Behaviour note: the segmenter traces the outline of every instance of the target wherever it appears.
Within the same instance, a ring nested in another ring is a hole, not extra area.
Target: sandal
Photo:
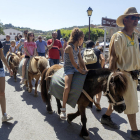
[[[66,120],[66,109],[64,108],[59,109],[61,110],[60,117],[61,120]]]
[[[25,79],[21,79],[20,84],[24,84]]]
[[[101,107],[100,104],[96,103],[94,99],[94,103],[96,107],[97,112],[98,111],[101,111]]]

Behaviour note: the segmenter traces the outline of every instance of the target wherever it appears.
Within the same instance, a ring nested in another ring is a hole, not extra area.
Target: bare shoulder
[[[72,46],[71,45],[67,45],[65,49],[65,53],[68,53],[72,50]]]

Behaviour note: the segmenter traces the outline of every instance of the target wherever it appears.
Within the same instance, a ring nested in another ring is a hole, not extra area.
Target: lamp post
[[[92,8],[89,7],[87,11],[87,13],[89,17],[89,41],[90,39],[90,17],[92,14],[92,10],[93,12]]]

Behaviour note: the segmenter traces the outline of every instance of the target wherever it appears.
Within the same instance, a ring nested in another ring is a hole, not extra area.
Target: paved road
[[[1,123],[1,119],[0,122],[1,126],[0,127],[0,140],[9,140],[7,139],[14,140],[82,140],[82,139],[79,135],[81,127],[81,122],[80,117],[78,117],[73,121],[71,125],[69,124],[65,121],[61,121],[58,115],[57,114],[56,102],[55,101],[53,97],[52,99],[52,105],[54,112],[53,114],[48,114],[46,111],[45,105],[42,101],[39,89],[38,87],[38,92],[39,96],[34,98],[33,94],[34,92],[34,88],[32,92],[33,93],[27,93],[29,92],[25,91],[25,86],[19,84],[20,80],[20,77],[18,76],[17,82],[14,82],[13,78],[9,78],[9,74],[6,74],[6,89],[7,107],[7,111],[10,115],[14,117],[14,118],[15,119],[8,123]],[[129,140],[130,130],[130,128],[126,115],[122,114],[119,114],[115,112],[112,115],[112,117],[113,121],[120,125],[120,129],[119,130],[115,130],[111,129],[107,126],[103,126],[100,122],[100,118],[102,114],[104,114],[108,106],[108,102],[106,98],[102,96],[101,102],[102,110],[103,111],[99,112],[96,111],[94,105],[92,109],[88,108],[87,108],[86,112],[87,116],[87,128],[88,128],[91,140]],[[67,106],[67,113],[71,113],[76,111],[78,109],[74,109],[69,106]],[[140,129],[140,123],[139,119],[140,117],[140,113],[137,113],[137,122]],[[138,91],[139,101],[140,99],[140,92]],[[1,114],[0,117],[2,117]]]

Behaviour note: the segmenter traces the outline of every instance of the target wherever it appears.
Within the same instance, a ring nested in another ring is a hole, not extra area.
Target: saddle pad
[[[19,73],[21,77],[22,75],[22,67],[24,58],[20,61],[18,69],[18,73]],[[25,77],[24,78],[28,80],[28,69],[30,60],[29,62],[29,59],[26,65],[25,73]]]
[[[83,75],[78,72],[76,72],[73,76],[72,82],[71,84],[71,88],[68,98],[67,105],[68,103],[71,107],[75,108],[77,102],[80,96],[83,89],[84,82],[86,77],[86,75]],[[63,94],[65,85],[64,76],[64,68],[62,68],[56,72],[52,77],[50,84],[49,91],[48,93],[52,95],[60,100],[63,100]]]

